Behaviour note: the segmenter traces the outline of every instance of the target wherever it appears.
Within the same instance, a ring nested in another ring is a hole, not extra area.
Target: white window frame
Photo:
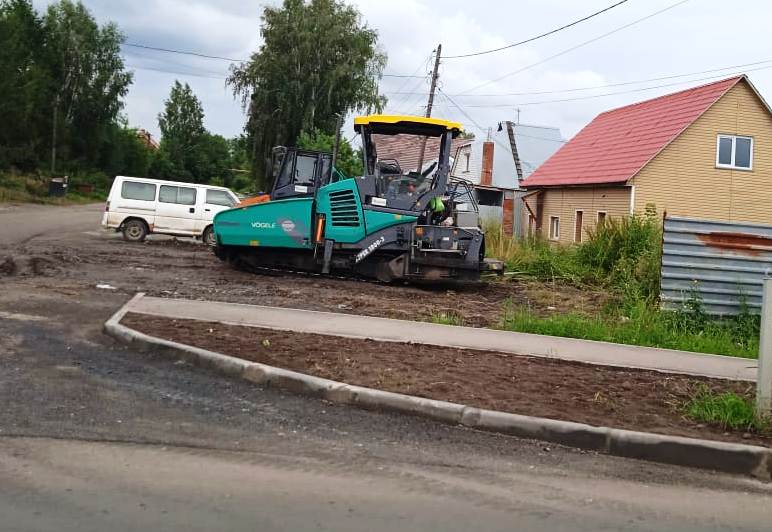
[[[549,227],[549,240],[556,241],[560,239],[560,216],[550,216],[549,219],[550,220]],[[555,226],[556,230],[553,234],[553,220],[558,222]]]
[[[465,154],[464,152],[465,162],[465,168],[464,172],[469,172],[470,170],[470,154],[471,153],[467,152]]]
[[[575,243],[581,243],[583,240],[584,213],[586,211],[583,209],[575,209],[574,225],[574,229],[573,240]],[[579,233],[579,239],[577,240],[576,238],[578,226],[578,213],[582,212],[582,225],[581,229]]]
[[[607,211],[602,211],[598,210],[596,214],[596,227],[598,227],[600,223],[600,215],[603,214],[604,216],[604,224],[607,219],[608,221],[608,215]]]
[[[718,134],[716,142],[716,157],[715,162],[716,168],[737,170],[744,171],[753,171],[753,165],[754,139],[750,136],[740,135]],[[741,167],[735,165],[736,151],[736,138],[748,139],[750,142],[750,152],[749,167]],[[719,150],[721,139],[729,139],[732,141],[731,158],[731,164],[723,164],[719,162]]]

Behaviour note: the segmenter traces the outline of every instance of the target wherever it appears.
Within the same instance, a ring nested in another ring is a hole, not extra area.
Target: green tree
[[[165,102],[164,111],[158,115],[158,121],[161,134],[160,152],[153,167],[154,171],[162,171],[157,177],[170,178],[186,181],[201,180],[197,174],[201,165],[201,156],[197,152],[206,133],[203,123],[204,115],[201,103],[187,83],[183,84],[176,80],[171,89],[170,96]],[[169,175],[170,172],[177,175]]]
[[[99,168],[108,175],[125,175],[142,177],[148,175],[153,153],[139,137],[137,129],[129,127],[124,119],[113,125],[108,134],[108,141],[105,145],[99,164]]]
[[[43,20],[43,28],[46,39],[46,61],[52,80],[51,110],[57,121],[57,147],[62,157],[87,165],[96,162],[103,150],[103,145],[110,141],[111,131],[123,106],[122,98],[126,95],[132,80],[132,74],[126,70],[119,50],[124,37],[113,22],[100,27],[87,9],[79,2],[75,3],[69,0],[62,0],[49,6]]]
[[[196,165],[192,170],[197,181],[215,184],[228,187],[232,186],[233,176],[231,169],[231,157],[230,148],[227,140],[222,136],[213,134],[206,132],[198,141],[196,152],[197,158]]]
[[[252,175],[251,152],[251,144],[247,135],[243,134],[238,136],[228,139],[228,143],[231,161],[231,166],[233,177],[230,188],[240,192],[247,192],[255,190],[254,181],[251,176]]]
[[[228,143],[231,159],[232,168],[248,172],[251,172],[250,147],[249,139],[244,133],[238,136],[227,140]]]
[[[335,167],[350,177],[363,175],[363,165],[361,150],[354,150],[348,140],[341,136]],[[301,133],[296,143],[298,147],[311,150],[332,152],[334,146],[335,136],[330,134],[326,134],[316,129],[311,135],[305,132]]]
[[[52,86],[49,73],[43,60],[45,36],[42,22],[28,0],[1,0],[0,5],[0,168],[14,166],[24,170],[34,170],[45,148],[45,133],[50,130],[50,100],[49,90]]]
[[[377,47],[377,32],[363,23],[357,9],[335,0],[284,0],[282,7],[267,7],[263,10],[261,31],[263,43],[247,62],[233,68],[228,79],[229,84],[248,112],[246,131],[252,144],[253,169],[259,188],[266,188],[266,161],[270,159],[270,150],[275,145],[293,144],[302,131],[334,131],[337,115],[354,110],[380,111],[386,99],[378,93],[378,83],[387,58]]]
[[[180,174],[181,170],[175,166],[171,160],[170,160],[167,152],[161,149],[155,151],[151,157],[148,172],[148,176],[159,179],[177,180],[181,179]]]

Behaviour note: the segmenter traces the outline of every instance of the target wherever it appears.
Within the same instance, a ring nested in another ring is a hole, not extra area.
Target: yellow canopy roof
[[[409,128],[413,126],[443,129],[457,133],[463,131],[462,123],[436,118],[406,115],[387,115],[375,114],[377,115],[360,116],[355,118],[354,122],[355,130],[359,130],[360,126],[387,125],[394,125],[403,124]]]

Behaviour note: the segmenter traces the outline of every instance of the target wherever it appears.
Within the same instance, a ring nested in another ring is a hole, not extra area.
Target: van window
[[[231,207],[235,204],[233,199],[230,194],[224,191],[218,190],[206,189],[206,203],[209,204]]]
[[[170,203],[175,203],[185,205],[195,205],[196,201],[196,189],[194,188],[163,185],[160,187],[159,198],[159,202]]]
[[[125,181],[122,184],[121,193],[121,197],[125,199],[129,199],[147,201],[155,201],[156,185],[148,183]]]

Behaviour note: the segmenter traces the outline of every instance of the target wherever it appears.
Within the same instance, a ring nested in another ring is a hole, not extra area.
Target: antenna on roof
[[[521,110],[520,108],[516,108],[516,124],[520,125],[520,114]]]
[[[487,131],[487,140],[489,143],[492,139],[492,129],[490,126]]]

